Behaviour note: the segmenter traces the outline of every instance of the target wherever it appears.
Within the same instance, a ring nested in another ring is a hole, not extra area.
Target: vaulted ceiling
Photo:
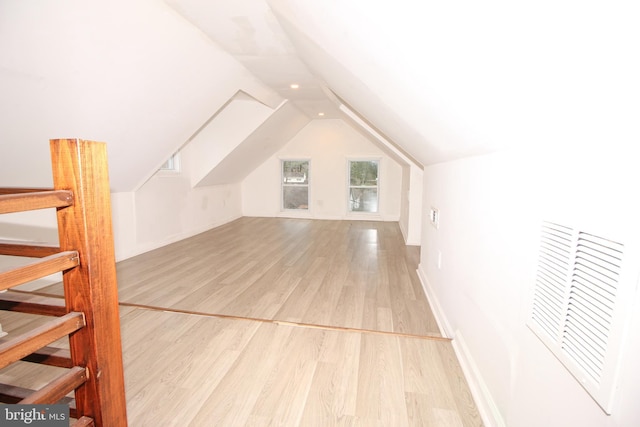
[[[108,142],[113,191],[130,191],[141,185],[171,154],[193,139],[214,118],[228,117],[220,112],[241,92],[264,107],[249,108],[265,120],[247,135],[233,157],[251,156],[251,164],[261,161],[254,153],[272,151],[274,134],[281,138],[303,125],[304,119],[341,118],[422,166],[518,145],[593,144],[606,139],[629,144],[634,138],[629,125],[638,114],[638,31],[633,12],[618,2],[591,2],[577,5],[568,0],[525,3],[494,0],[483,2],[296,0],[115,0],[107,2],[72,0],[0,1],[0,181],[5,185],[47,185],[50,180],[47,140],[56,137],[78,137]],[[223,171],[235,169],[226,164],[217,171],[202,172],[199,185],[226,181]],[[38,165],[25,173],[25,166]]]

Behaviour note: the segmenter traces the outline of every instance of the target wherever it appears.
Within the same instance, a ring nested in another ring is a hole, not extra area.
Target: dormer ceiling
[[[245,67],[262,82],[289,101],[310,118],[342,118],[336,105],[327,98],[322,87],[323,83],[307,66],[286,34],[267,1],[260,0],[209,1],[195,0],[166,0],[169,5]]]

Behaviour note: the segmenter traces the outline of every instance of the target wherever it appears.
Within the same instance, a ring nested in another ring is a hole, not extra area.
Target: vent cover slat
[[[581,353],[577,351],[570,341],[564,343],[563,349],[568,356],[582,369],[584,373],[588,374],[594,381],[599,382],[601,370],[592,366],[589,361],[590,360],[584,358]]]
[[[533,329],[606,411],[610,404],[612,381],[605,375],[613,375],[616,370],[611,368],[611,358],[617,354],[617,348],[611,348],[612,336],[618,337],[620,325],[616,320],[621,297],[620,291],[625,247],[622,243],[553,222],[543,222],[541,229],[537,271],[532,300],[530,323]],[[607,385],[609,391],[601,391],[599,387]]]
[[[583,342],[598,353],[604,353],[606,350],[607,336],[608,330],[604,329],[593,323],[573,305],[570,305],[567,315],[565,326],[565,335],[574,333],[579,337],[581,342]]]

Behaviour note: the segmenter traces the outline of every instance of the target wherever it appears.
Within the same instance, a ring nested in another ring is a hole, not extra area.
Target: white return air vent
[[[626,265],[626,247],[621,243],[551,222],[544,222],[542,228],[538,267],[529,326],[590,394],[606,413],[610,414],[616,387],[617,374],[627,320],[637,281],[636,269]]]

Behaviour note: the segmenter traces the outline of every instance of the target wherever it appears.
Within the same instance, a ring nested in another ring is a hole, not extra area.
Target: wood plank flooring
[[[419,257],[418,248],[405,246],[396,223],[244,218],[202,234],[117,264],[129,426],[142,426],[482,426],[481,421],[449,341],[435,338],[439,332],[415,272]],[[0,381],[23,386],[45,377],[49,369],[22,362],[0,371]],[[0,312],[0,322],[10,335],[38,320],[26,321],[23,314]],[[40,291],[58,295],[62,287],[55,285]]]

